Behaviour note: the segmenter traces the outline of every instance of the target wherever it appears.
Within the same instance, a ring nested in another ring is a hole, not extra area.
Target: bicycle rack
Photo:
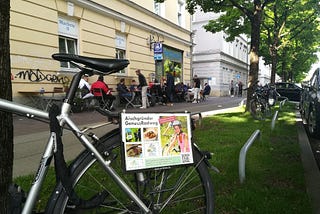
[[[281,101],[280,102],[279,109],[281,110],[283,105],[287,102],[285,101],[288,101],[288,99],[286,96],[285,99]]]
[[[276,120],[277,120],[279,111],[277,110],[273,116],[271,124],[271,130],[272,130],[274,129]],[[281,110],[283,105],[285,104],[288,99],[288,98],[283,99],[285,100],[280,101],[279,108],[279,110]]]
[[[271,126],[271,130],[273,130],[275,126],[275,123],[278,117],[278,110],[277,110],[274,115],[272,119]]]
[[[240,183],[242,184],[244,182],[245,178],[245,167],[246,155],[248,150],[255,140],[259,137],[260,137],[260,130],[256,130],[250,137],[241,149],[240,151],[239,158],[239,175]]]

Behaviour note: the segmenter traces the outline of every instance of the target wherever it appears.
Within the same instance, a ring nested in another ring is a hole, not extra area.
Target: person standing
[[[170,71],[167,71],[166,74],[166,81],[167,85],[166,90],[167,99],[168,99],[167,105],[169,106],[173,106],[173,101],[174,85],[174,78]]]
[[[194,99],[193,103],[198,103],[200,99],[200,79],[196,76],[198,75],[194,75],[193,82],[194,80]]]
[[[239,92],[239,86],[237,82],[235,85],[235,89],[234,96],[238,96]]]
[[[148,101],[147,94],[147,89],[148,87],[145,76],[141,73],[140,69],[138,69],[137,68],[136,73],[138,76],[139,83],[138,88],[142,89],[141,90],[142,102],[142,106],[139,108],[147,108]]]
[[[241,81],[240,80],[238,84],[239,86],[239,97],[242,97],[242,93],[243,85]]]
[[[230,89],[230,94],[232,98],[234,95],[234,84],[233,80],[231,80],[229,88],[230,87],[229,91]]]

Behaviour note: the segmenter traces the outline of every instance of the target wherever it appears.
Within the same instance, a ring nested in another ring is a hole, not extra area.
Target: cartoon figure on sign
[[[181,122],[178,120],[173,120],[169,125],[166,131],[165,132],[167,131],[170,126],[173,128],[174,132],[171,137],[169,141],[169,143],[167,143],[163,149],[163,155],[171,155],[176,154],[181,152],[182,153],[190,152],[188,137],[187,133],[185,133],[183,132]]]

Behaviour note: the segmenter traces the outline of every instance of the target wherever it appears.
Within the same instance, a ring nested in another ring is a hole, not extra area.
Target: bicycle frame
[[[74,134],[79,140],[85,148],[91,152],[96,158],[100,164],[104,169],[115,181],[128,196],[146,213],[150,213],[149,209],[122,179],[113,169],[109,164],[96,149],[84,134],[71,119],[69,116],[69,113],[71,109],[70,101],[73,97],[72,93],[76,94],[75,93],[78,84],[82,75],[82,72],[78,72],[73,78],[70,89],[65,98],[61,108],[61,114],[57,118],[61,126],[68,125]],[[36,174],[34,180],[23,209],[23,214],[27,214],[31,213],[40,192],[41,187],[46,176],[56,148],[56,142],[55,133],[51,133],[41,158],[37,173]],[[17,114],[21,114],[27,117],[32,118],[37,118],[44,119],[49,121],[49,113],[35,108],[9,101],[4,99],[0,99],[0,109],[7,112]]]

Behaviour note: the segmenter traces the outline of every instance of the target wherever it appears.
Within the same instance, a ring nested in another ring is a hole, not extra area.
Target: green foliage
[[[181,76],[181,72],[182,72],[181,66],[180,64],[176,64],[168,59],[166,59],[164,63],[164,71],[165,73],[169,72],[175,77],[179,77]]]
[[[199,0],[187,0],[187,8],[190,13],[194,13],[197,8],[201,8],[202,11],[207,12],[211,12],[220,13],[221,15],[220,17],[214,20],[210,20],[208,24],[204,26],[205,29],[213,33],[224,31],[228,36],[226,41],[234,41],[235,37],[240,35],[245,34],[250,36],[251,32],[251,23],[253,20],[251,19],[254,12],[254,6],[253,2],[249,1],[233,1],[227,0],[221,1],[203,0],[205,1]]]
[[[316,57],[313,53],[317,52],[317,48],[320,42],[319,31],[316,26],[319,26],[318,13],[317,9],[319,9],[318,1],[313,0],[309,1],[303,1],[287,0],[283,1],[275,1],[264,9],[264,18],[261,33],[261,46],[260,53],[263,57],[267,65],[274,63],[273,69],[275,69],[274,73],[276,73],[282,77],[284,81],[293,80],[297,82],[304,77],[309,70],[312,64],[316,61]]]
[[[208,31],[214,33],[224,31],[228,36],[226,41],[232,41],[241,34],[245,34],[251,36],[251,48],[258,48],[257,54],[265,59],[267,65],[273,63],[272,68],[276,70],[278,74],[287,79],[295,80],[296,82],[304,77],[316,59],[315,53],[320,44],[319,5],[318,0],[303,1],[289,0],[276,1],[272,0],[256,1],[252,1],[240,0],[236,1],[232,0],[187,0],[187,8],[190,13],[194,13],[198,9],[204,12],[214,12],[222,15],[214,20],[210,20],[208,24],[203,27]],[[258,13],[263,12],[260,19]],[[260,33],[261,31],[261,42],[260,39]],[[260,23],[262,27],[260,31]],[[252,72],[259,72],[254,70]]]

